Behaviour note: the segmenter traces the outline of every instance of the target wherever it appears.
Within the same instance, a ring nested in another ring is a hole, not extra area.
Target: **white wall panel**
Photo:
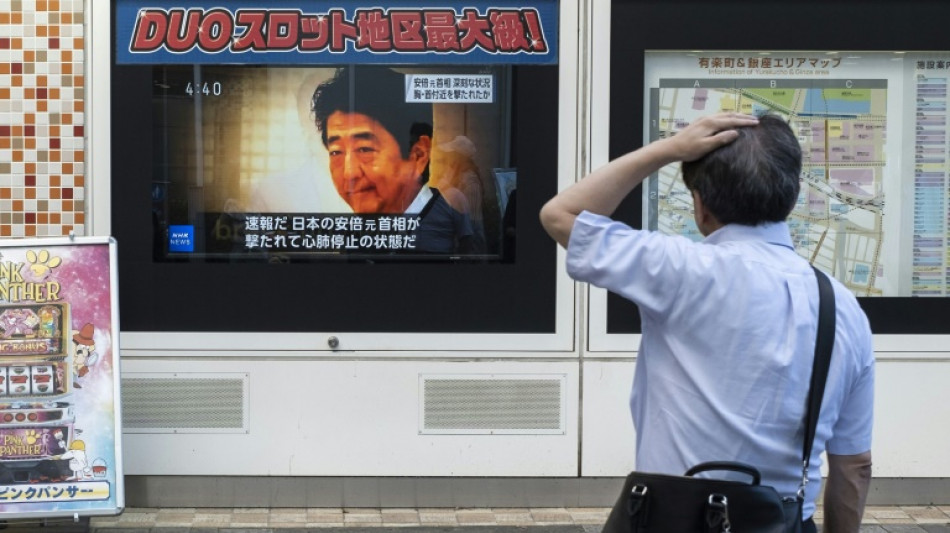
[[[624,475],[634,468],[635,436],[629,409],[629,399],[634,369],[634,361],[584,361],[583,366],[583,390],[584,394],[582,436],[582,476],[619,476]]]
[[[249,375],[249,430],[245,433],[126,433],[124,462],[129,475],[354,476],[576,476],[578,471],[578,377],[577,364],[554,362],[433,362],[429,361],[201,360],[189,359],[123,360],[123,371],[130,375],[173,372],[232,375],[237,372]],[[467,375],[482,379],[518,377],[564,379],[564,431],[510,434],[420,434],[420,375]]]
[[[950,361],[879,361],[876,368],[875,423],[872,451],[874,477],[950,477],[950,385]]]

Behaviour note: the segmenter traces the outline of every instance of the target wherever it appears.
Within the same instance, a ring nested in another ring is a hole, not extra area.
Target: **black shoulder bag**
[[[708,462],[694,466],[681,476],[634,472],[627,476],[620,496],[613,508],[603,529],[604,533],[722,533],[734,530],[740,533],[799,533],[802,528],[802,509],[808,477],[808,468],[833,347],[835,330],[835,307],[833,287],[827,277],[815,268],[820,296],[816,346],[806,411],[802,479],[796,497],[782,498],[773,487],[760,485],[760,472],[753,466],[732,461]],[[692,477],[697,473],[714,470],[740,472],[751,476],[751,483]]]

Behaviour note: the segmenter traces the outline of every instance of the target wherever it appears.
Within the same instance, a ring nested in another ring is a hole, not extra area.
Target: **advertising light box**
[[[514,63],[555,64],[558,56],[556,0],[537,0],[521,2],[494,2],[482,0],[463,2],[391,1],[383,7],[372,3],[287,0],[280,2],[233,0],[226,2],[143,2],[139,0],[119,0],[116,4],[116,59],[121,64],[226,64],[269,64],[432,63],[510,64]]]
[[[116,515],[124,506],[119,399],[118,318],[115,295],[114,241],[97,238],[8,241],[0,242],[0,517]]]

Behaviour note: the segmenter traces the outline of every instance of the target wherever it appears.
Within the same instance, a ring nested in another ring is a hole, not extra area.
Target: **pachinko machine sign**
[[[229,2],[142,2],[138,0],[118,0],[116,6],[116,60],[118,64],[231,63],[343,64],[347,63],[506,64],[555,64],[557,60],[557,0],[538,0],[514,3],[477,0],[464,3],[388,2],[385,9],[373,3],[347,2],[344,8],[338,3],[311,1],[255,2],[236,0]]]
[[[106,239],[73,239],[0,241],[0,518],[61,515],[66,516],[116,514],[124,507],[120,439],[117,299],[115,293],[114,242]]]

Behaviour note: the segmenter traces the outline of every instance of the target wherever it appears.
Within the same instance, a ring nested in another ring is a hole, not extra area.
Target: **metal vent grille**
[[[472,433],[499,434],[547,434],[564,432],[564,375],[538,377],[510,376],[477,378],[471,377],[420,376],[424,399],[421,416],[421,433],[444,434]]]
[[[156,374],[126,374],[122,377],[122,413],[123,431],[130,433],[205,433],[246,432],[248,428],[248,376],[244,374],[192,374],[178,373]]]

